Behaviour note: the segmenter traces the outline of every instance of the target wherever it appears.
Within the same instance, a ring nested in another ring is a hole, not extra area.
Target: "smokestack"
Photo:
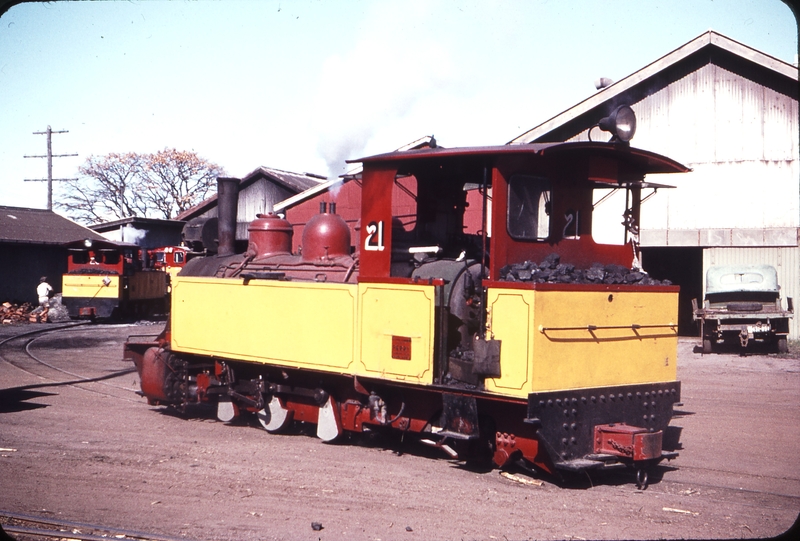
[[[237,217],[238,193],[240,178],[217,177],[218,211],[218,256],[229,256],[235,254],[235,241]]]

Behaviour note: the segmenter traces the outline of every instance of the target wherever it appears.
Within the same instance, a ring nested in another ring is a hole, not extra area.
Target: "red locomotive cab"
[[[125,265],[125,261],[121,250],[119,246],[111,242],[86,239],[68,244],[67,248],[69,256],[67,265],[68,273],[102,273],[123,275]]]
[[[148,267],[168,272],[173,269],[181,269],[185,264],[187,259],[186,255],[188,250],[186,248],[175,246],[167,246],[156,248],[147,252],[148,256]]]

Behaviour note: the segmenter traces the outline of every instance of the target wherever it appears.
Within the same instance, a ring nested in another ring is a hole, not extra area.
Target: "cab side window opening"
[[[103,250],[98,253],[97,261],[109,265],[117,265],[120,260],[120,253],[115,250]]]
[[[591,235],[595,243],[609,245],[624,245],[627,241],[625,230],[621,226],[626,208],[626,195],[624,189],[603,188],[593,190],[593,203]]]
[[[89,255],[88,251],[83,250],[79,251],[71,251],[72,263],[78,265],[87,264],[89,261]]]
[[[444,171],[434,168],[398,174],[394,181],[392,201],[391,248],[392,257],[390,275],[394,277],[410,277],[417,268],[435,260],[463,258],[468,260],[480,258],[481,252],[481,212],[483,196],[476,189],[479,185],[471,181],[473,177],[461,171]],[[470,206],[468,188],[473,188],[473,198],[474,210],[470,216],[470,223],[465,223],[466,209]]]
[[[418,211],[417,208],[417,179],[412,175],[400,175],[395,178],[393,197],[395,212],[393,219],[393,228],[407,232],[411,232],[416,228]]]
[[[515,175],[510,179],[509,184],[507,227],[510,236],[517,239],[530,240],[543,240],[549,237],[550,233],[551,195],[551,183],[547,178],[519,175]]]

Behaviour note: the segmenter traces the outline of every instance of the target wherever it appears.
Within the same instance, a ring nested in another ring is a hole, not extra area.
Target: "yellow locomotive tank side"
[[[62,276],[62,298],[69,298],[119,299],[120,295],[120,277],[115,275],[96,275],[74,274],[66,274]]]
[[[360,373],[367,376],[419,383],[432,383],[435,322],[435,287],[430,285],[361,283],[359,287],[360,347]]]
[[[486,387],[490,392],[523,397],[532,392],[670,381],[676,381],[677,323],[673,318],[677,315],[678,291],[623,291],[518,290],[497,288],[488,290],[489,328],[495,338],[501,340],[501,377],[486,380]]]
[[[291,367],[300,367],[339,372],[349,370],[354,361],[357,287],[350,284],[253,280],[244,286],[242,279],[232,279],[177,276],[172,285],[172,349],[177,352],[190,353]]]
[[[435,286],[396,284],[346,284],[253,280],[244,286],[241,279],[230,279],[177,276],[172,285],[172,347],[174,351],[297,368],[304,368],[376,378],[432,384],[435,319]]]

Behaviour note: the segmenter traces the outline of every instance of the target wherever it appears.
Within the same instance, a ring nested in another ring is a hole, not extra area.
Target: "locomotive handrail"
[[[674,323],[670,323],[666,324],[650,324],[646,325],[638,324],[607,326],[592,325],[568,327],[545,327],[540,325],[538,328],[539,332],[543,334],[548,331],[555,330],[567,331],[570,330],[585,330],[589,332],[592,332],[596,330],[621,329],[630,329],[635,331],[639,329],[650,328],[673,328],[678,325]]]

